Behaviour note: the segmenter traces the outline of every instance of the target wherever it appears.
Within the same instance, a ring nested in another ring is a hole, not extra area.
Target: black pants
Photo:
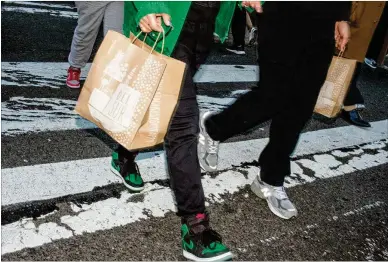
[[[269,184],[276,186],[283,186],[285,176],[290,175],[290,157],[296,146],[300,134],[312,114],[321,87],[324,82],[334,52],[334,27],[335,21],[323,20],[302,20],[296,21],[295,17],[291,18],[287,17],[287,12],[281,17],[275,11],[273,15],[264,13],[259,16],[258,27],[260,78],[259,86],[238,98],[234,103],[223,111],[213,116],[205,123],[209,135],[216,140],[223,141],[235,135],[239,134],[271,119],[269,142],[259,158],[262,180]],[[276,2],[266,2],[270,5]]]
[[[196,96],[197,90],[193,77],[196,71],[196,65],[199,55],[202,63],[205,59],[213,43],[213,35],[215,24],[215,19],[218,13],[219,7],[219,3],[215,2],[193,2],[188,14],[179,39],[172,55],[172,57],[186,63],[187,68],[180,95],[179,101],[165,138],[165,148],[167,159],[167,165],[169,170],[171,187],[174,192],[179,216],[188,216],[194,214],[205,212],[205,200],[204,193],[201,181],[201,172],[197,152],[197,147],[199,128],[199,109]],[[120,156],[129,159],[133,159],[135,153],[127,151],[124,147],[120,146],[118,150]]]
[[[371,41],[369,45],[366,57],[369,58],[373,59],[377,61],[379,55],[385,40],[385,37],[387,33],[388,27],[388,4],[385,4],[385,6],[381,16],[378,24],[376,28]]]
[[[244,47],[245,45],[245,38],[246,18],[246,13],[245,8],[240,9],[239,7],[236,7],[234,13],[231,26],[233,39],[234,45]]]
[[[178,210],[178,215],[185,216],[203,212],[205,211],[205,199],[201,181],[201,173],[197,153],[197,147],[199,128],[199,109],[196,97],[197,92],[196,87],[193,81],[193,77],[196,70],[196,50],[201,50],[207,54],[206,50],[210,49],[213,42],[213,35],[215,23],[215,18],[218,12],[218,6],[207,6],[202,3],[197,3],[193,2],[172,57],[186,63],[189,69],[186,75],[175,114],[172,119],[168,132],[165,138],[165,148],[172,190],[174,191]]]
[[[350,106],[358,104],[364,105],[364,100],[362,95],[357,87],[357,83],[360,76],[361,70],[361,63],[358,62],[356,66],[355,72],[350,84],[348,93],[344,101],[344,106]]]

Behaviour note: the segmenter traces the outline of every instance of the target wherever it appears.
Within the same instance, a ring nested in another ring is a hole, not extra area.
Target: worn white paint
[[[62,62],[2,62],[2,86],[35,87],[57,88],[66,87],[65,82],[67,71],[69,64]],[[252,65],[202,65],[195,76],[194,81],[198,83],[212,83],[243,82],[258,82],[258,66]],[[90,69],[90,63],[88,63],[81,73],[81,79],[85,79]]]
[[[366,211],[380,207],[386,205],[385,203],[380,201],[379,201],[374,202],[374,203],[362,206],[362,207],[355,209],[352,210],[342,214],[340,217],[336,216],[331,216],[333,217],[326,219],[329,221],[336,221],[341,218],[350,216],[357,215]],[[294,231],[289,231],[285,234],[286,233],[281,233],[280,236],[274,236],[264,239],[259,240],[262,244],[266,244],[270,246],[272,242],[280,240],[281,238],[288,237],[291,235],[298,234],[302,231],[308,233],[309,230],[319,228],[320,226],[316,223],[314,224],[310,224],[304,227],[305,231],[301,228]]]
[[[74,110],[76,103],[74,100],[55,98],[37,98],[11,97],[10,99],[1,103],[1,111],[2,125],[1,129],[2,135],[11,136],[32,132],[38,132],[57,131],[83,129],[97,128],[94,124],[80,117]],[[204,96],[198,96],[198,102],[201,111],[208,110],[214,111],[223,109],[226,106],[235,100],[235,98],[220,98]]]
[[[2,169],[2,205],[6,205],[29,201],[40,200],[72,194],[91,191],[94,187],[105,185],[119,181],[109,170],[110,157],[36,165]],[[318,153],[379,140],[386,138],[388,134],[387,126],[388,120],[371,123],[372,127],[369,132],[358,136],[349,136],[349,133],[358,132],[358,127],[349,126],[304,133],[300,138],[300,142],[294,156]],[[221,144],[220,151],[219,169],[224,170],[234,166],[239,165],[243,162],[251,162],[257,159],[267,142],[267,138]],[[144,180],[148,182],[168,178],[165,165],[165,156],[163,151],[139,154],[137,162]],[[335,171],[329,168],[338,166],[338,161],[325,154],[321,156],[315,156],[319,162],[308,160],[300,163],[313,168],[323,166],[321,171],[317,171],[317,176],[322,173],[322,177],[326,175],[325,170],[330,174],[344,170]],[[297,173],[303,175],[303,171],[297,165],[293,165],[293,170]],[[355,165],[365,165],[359,162],[369,161],[364,155],[359,159]],[[349,166],[341,166],[349,171],[354,170]],[[29,183],[24,182],[28,177]]]
[[[345,216],[345,217],[361,213],[371,209],[385,205],[385,203],[381,201],[376,201],[376,202],[364,206],[347,212],[342,215]]]
[[[78,14],[76,12],[72,11],[68,11],[56,9],[51,9],[37,8],[31,7],[11,6],[5,6],[3,5],[1,9],[2,11],[13,12],[25,13],[32,14],[48,14],[52,16],[76,19],[78,18]]]
[[[198,83],[210,83],[239,82],[259,82],[259,67],[255,65],[201,65],[197,73],[194,78],[194,81]]]
[[[46,98],[35,98],[11,97],[9,100],[1,103],[2,135],[16,135],[31,132],[56,131],[65,130],[78,129],[97,128],[94,124],[82,118],[76,113],[74,111],[76,101],[66,99]]]
[[[2,226],[2,254],[16,251],[28,247],[34,247],[51,242],[56,239],[67,238],[85,233],[90,233],[115,227],[135,222],[141,219],[148,219],[148,216],[159,217],[163,217],[167,212],[175,211],[174,199],[170,189],[156,184],[151,184],[147,183],[145,190],[142,194],[144,198],[142,202],[130,201],[134,194],[123,191],[120,198],[112,198],[90,204],[86,204],[73,210],[78,213],[74,215],[66,215],[61,218],[61,223],[72,229],[71,231],[64,227],[50,222],[41,224],[38,228],[28,219]],[[244,169],[246,176],[239,172],[233,171],[224,171],[214,178],[207,175],[202,178],[206,198],[208,203],[216,203],[224,201],[222,195],[226,193],[233,193],[238,192],[240,188],[250,184],[258,172],[258,168],[254,167]],[[342,164],[336,167],[332,172],[322,175],[321,171],[324,166],[326,171],[331,164],[327,165],[313,161],[317,165],[308,165],[313,174],[308,180],[304,180],[302,176],[295,174],[296,178],[288,178],[285,187],[289,188],[295,186],[313,182],[318,179],[328,179],[340,175],[349,175],[355,170],[361,170],[384,163],[388,163],[388,152],[381,150],[381,152],[375,155],[363,154],[373,161],[368,166],[358,165],[364,161],[355,155],[348,164]],[[382,204],[376,203],[344,214],[346,216],[370,209]],[[305,163],[308,159],[301,159],[296,161],[296,165]],[[342,166],[350,165],[353,169],[346,171]],[[313,159],[325,159],[325,157],[317,157]],[[266,242],[274,240],[270,238]],[[302,174],[306,177],[308,174]]]
[[[62,62],[1,62],[1,70],[2,74],[1,77],[2,83],[1,81],[2,86],[30,87],[62,88],[60,87],[66,88],[66,80],[67,70],[70,64]],[[90,69],[91,64],[89,62],[81,71],[81,79],[85,79]]]
[[[64,9],[68,9],[73,10],[76,8],[67,5],[47,3],[43,3],[24,1],[3,1],[3,3],[8,3],[27,6],[44,7],[53,8]]]

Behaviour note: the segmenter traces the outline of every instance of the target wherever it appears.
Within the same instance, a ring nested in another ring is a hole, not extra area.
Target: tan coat
[[[360,62],[364,62],[364,59],[373,36],[373,34],[379,21],[381,15],[384,9],[385,1],[379,1],[381,2],[373,1],[355,1],[352,3],[351,18],[350,16],[351,30],[351,39],[348,44],[347,48],[344,54],[344,57],[357,60]]]

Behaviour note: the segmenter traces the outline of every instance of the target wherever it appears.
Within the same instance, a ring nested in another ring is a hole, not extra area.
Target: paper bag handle
[[[165,42],[165,32],[163,28],[162,27],[162,32],[159,32],[159,33],[152,48],[150,52],[151,55],[153,51],[154,51],[159,39],[161,34],[163,34],[162,44],[161,53],[162,54],[163,54]],[[134,38],[132,41],[132,44],[136,41],[143,32],[141,30]],[[145,38],[144,36],[142,48],[144,47],[145,41],[148,35],[148,33],[145,33]]]
[[[343,53],[345,52],[342,51],[341,50],[335,58],[334,64],[331,71],[327,73],[329,74],[328,75],[332,73],[334,69],[334,67],[335,69],[338,63],[338,58],[342,58],[343,57]]]

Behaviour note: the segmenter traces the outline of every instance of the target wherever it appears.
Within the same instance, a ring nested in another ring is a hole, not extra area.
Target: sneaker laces
[[[212,140],[209,136],[209,153],[212,154],[217,154],[219,142]]]
[[[216,243],[222,243],[222,238],[220,234],[219,234],[209,226],[209,220],[207,216],[202,217],[204,218],[196,219],[192,220],[191,223],[189,221],[190,226],[190,230],[194,236],[194,239],[199,242],[204,246],[211,249],[215,249],[217,247]]]
[[[200,239],[203,245],[211,249],[215,249],[217,247],[216,243],[222,243],[222,239],[221,235],[214,230],[210,228],[206,228],[200,235]]]
[[[282,200],[287,199],[288,199],[288,197],[283,186],[279,187],[273,187],[274,191],[276,192],[276,196],[280,199]]]

